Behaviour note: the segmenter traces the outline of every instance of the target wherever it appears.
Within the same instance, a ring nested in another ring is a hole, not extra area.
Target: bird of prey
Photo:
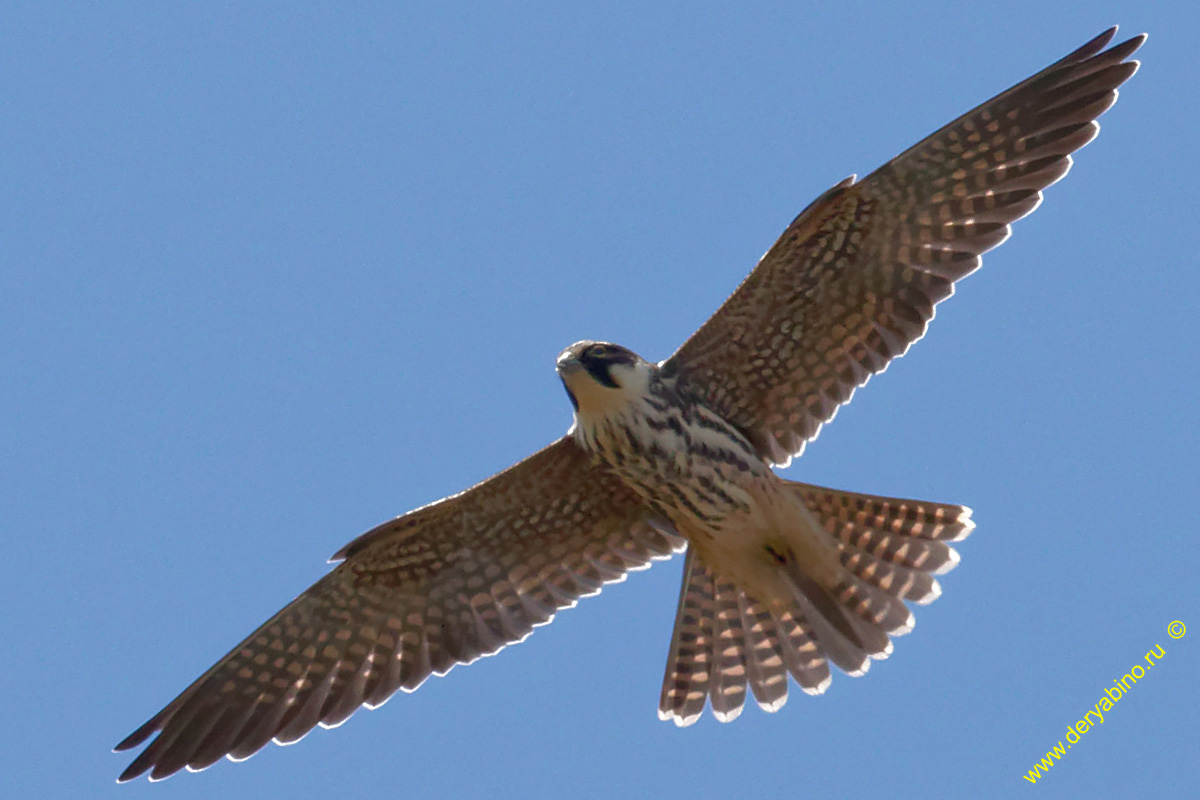
[[[959,561],[952,544],[974,528],[967,507],[854,493],[785,480],[772,470],[796,457],[855,391],[923,335],[938,303],[1010,233],[1010,224],[1037,208],[1045,188],[1066,175],[1073,153],[1098,135],[1097,118],[1115,103],[1118,89],[1139,67],[1131,58],[1146,36],[1110,47],[1115,27],[919,142],[862,180],[841,180],[802,211],[718,311],[668,359],[655,364],[616,344],[582,340],[560,353],[556,368],[575,410],[572,428],[556,442],[480,484],[389,521],[351,541],[330,559],[341,563],[245,639],[115,749],[128,750],[158,734],[119,777],[124,782],[149,771],[151,779],[208,767],[223,756],[243,760],[270,742],[296,742],[315,726],[336,727],[361,706],[377,707],[398,690],[413,691],[427,678],[522,640],[560,610],[654,561],[686,550],[683,581],[659,705],[659,716],[687,726],[709,705],[719,721],[738,717],[749,692],[762,708],[774,712],[786,701],[790,676],[803,692],[818,694],[830,686],[831,665],[856,676],[892,651],[891,637],[910,631],[913,617],[905,601],[926,604],[941,593],[935,577]]]

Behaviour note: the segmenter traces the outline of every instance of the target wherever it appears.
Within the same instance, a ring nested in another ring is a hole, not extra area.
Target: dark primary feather
[[[1041,190],[1060,179],[1071,166],[1070,154],[1094,139],[1099,127],[1095,120],[1117,100],[1117,88],[1135,73],[1139,62],[1127,60],[1145,40],[1144,34],[1104,51],[1116,32],[1115,26],[1059,61],[947,125],[857,183],[844,180],[801,213],[722,307],[663,366],[666,373],[684,372],[715,409],[744,431],[766,459],[786,465],[860,386],[923,335],[937,303],[952,294],[954,282],[978,268],[982,254],[1002,242],[1010,233],[1010,223],[1030,213],[1041,202]]]
[[[226,755],[241,760],[271,741],[295,742],[318,724],[329,727],[340,724],[362,705],[378,706],[399,689],[411,691],[427,678],[521,640],[563,608],[682,546],[680,538],[648,517],[639,499],[566,437],[507,470],[462,493],[397,518],[356,539],[338,554],[344,561],[247,638],[167,706],[117,746],[117,750],[133,749],[159,734],[119,777],[124,782],[149,771],[152,779],[161,779],[183,768],[202,769]]]

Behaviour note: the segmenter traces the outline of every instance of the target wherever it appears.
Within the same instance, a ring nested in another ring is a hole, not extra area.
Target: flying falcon
[[[717,720],[733,720],[750,692],[761,707],[774,712],[787,700],[789,674],[802,691],[818,695],[831,684],[831,665],[855,676],[892,652],[890,637],[910,631],[913,618],[905,602],[928,603],[941,593],[935,577],[959,561],[952,544],[974,528],[966,507],[866,495],[789,481],[771,470],[789,463],[864,383],[923,335],[938,303],[1042,200],[1041,190],[1065,176],[1075,152],[1098,135],[1096,119],[1116,102],[1117,88],[1134,74],[1144,34],[1108,49],[1115,26],[1059,61],[937,131],[860,181],[848,177],[821,195],[794,220],[733,295],[675,354],[656,365],[619,345],[582,340],[560,354],[556,368],[575,410],[569,433],[534,455],[461,493],[412,511],[359,536],[332,557],[338,565],[254,632],[115,748],[123,752],[158,734],[119,777],[161,779],[183,769],[204,770],[223,756],[244,760],[269,742],[294,743],[315,726],[338,726],[362,705],[377,707],[399,689],[413,691],[426,679],[522,640],[564,608],[651,562],[685,550],[684,577],[659,705],[659,717],[687,726],[710,704]]]

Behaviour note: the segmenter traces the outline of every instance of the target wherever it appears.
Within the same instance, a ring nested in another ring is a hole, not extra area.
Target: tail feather
[[[942,574],[956,567],[960,559],[957,552],[944,542],[923,540],[898,534],[888,534],[846,525],[838,525],[836,536],[850,552],[861,552],[876,559],[932,574]]]
[[[941,590],[939,582],[929,574],[919,570],[887,562],[856,549],[845,548],[838,554],[842,564],[850,572],[887,593],[899,598],[924,605],[930,603],[940,595]]]
[[[833,663],[848,674],[857,676],[866,672],[869,667],[869,658],[873,653],[885,650],[888,643],[886,635],[876,627],[869,626],[848,609],[842,607],[836,598],[797,569],[793,569],[788,574],[797,590],[796,601],[802,616],[809,625],[817,643]]]
[[[970,509],[962,506],[854,493],[799,483],[792,486],[803,502],[819,519],[827,531],[839,540],[848,552],[861,553],[870,558],[864,560],[865,568],[876,562],[887,562],[924,573],[941,574],[955,567],[959,560],[957,552],[946,543],[963,540],[974,528]]]
[[[802,618],[790,611],[775,614],[775,619],[780,635],[779,643],[790,673],[805,693],[816,695],[823,694],[831,682],[831,673],[828,662],[810,629]]]
[[[860,528],[935,541],[958,541],[964,539],[974,528],[970,509],[964,506],[856,493],[796,482],[790,484],[812,512],[827,523],[833,521],[852,524]]]
[[[838,601],[845,607],[850,609],[864,622],[879,629],[889,636],[902,635],[911,631],[914,621],[912,614],[900,598],[890,595],[874,585],[854,575],[847,575],[842,583],[834,593]]]
[[[715,621],[714,630],[713,679],[710,688],[711,702],[714,714],[719,721],[728,722],[739,716],[743,708],[746,695],[747,675],[747,653],[743,620],[739,600],[743,594],[731,583],[717,580],[714,585],[715,591]]]
[[[866,673],[871,660],[886,658],[892,651],[891,637],[910,632],[914,619],[904,600],[925,605],[941,594],[935,575],[958,564],[958,555],[949,543],[964,539],[974,527],[969,509],[960,506],[859,494],[798,483],[789,484],[835,542],[844,574],[833,588],[824,588],[789,557],[779,560],[794,590],[794,609],[760,603],[706,565],[692,547],[688,551],[676,620],[658,714],[682,726],[695,722],[709,702],[718,721],[732,721],[742,712],[748,689],[762,709],[775,712],[787,702],[789,673],[805,693],[822,694],[831,682],[830,662],[851,676]]]
[[[683,581],[672,640],[660,700],[659,719],[673,719],[678,726],[690,725],[700,717],[709,693],[713,666],[712,662],[713,622],[715,603],[711,576],[689,546],[685,562]]]
[[[831,673],[809,623],[791,612],[774,612],[711,571],[690,547],[684,566],[684,581],[659,706],[659,717],[685,727],[697,721],[708,701],[718,721],[727,722],[737,718],[744,707],[747,685],[761,708],[772,712],[786,704],[789,672],[805,692],[819,695],[828,685]],[[845,622],[847,629],[853,631],[854,622]]]
[[[748,683],[758,705],[768,712],[776,711],[786,703],[788,692],[788,665],[785,660],[779,640],[781,635],[774,619],[766,608],[749,598],[743,593],[739,593],[739,603],[747,645],[746,662]]]

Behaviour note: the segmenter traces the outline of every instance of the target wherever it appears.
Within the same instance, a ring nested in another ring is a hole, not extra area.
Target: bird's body
[[[750,491],[774,474],[742,433],[697,397],[678,376],[664,377],[660,369],[621,347],[605,343],[581,342],[567,349],[558,361],[558,368],[571,395],[579,400],[572,432],[577,443],[606,464],[654,508],[678,523],[722,528],[731,514],[750,511]],[[623,359],[609,368],[621,376],[611,378],[612,387],[598,382],[585,369],[582,373],[570,366],[573,358],[585,358],[597,350]]]
[[[829,536],[743,434],[697,396],[680,375],[664,375],[661,369],[618,345],[584,341],[570,347],[558,358],[559,371],[578,407],[572,432],[578,445],[602,462],[688,541],[705,563],[720,564],[723,574],[758,600],[787,605],[792,594],[782,579],[777,558],[791,552],[806,565],[815,581],[833,590],[839,570],[837,552]],[[611,386],[597,381],[585,367],[572,365],[587,359],[611,359]]]
[[[689,574],[679,612],[659,714],[683,726],[695,720],[709,693],[719,718],[735,718],[742,708],[747,682],[765,708],[774,708],[785,694],[781,625],[795,623],[793,657],[803,664],[804,689],[819,693],[829,684],[828,668],[813,638],[820,638],[833,661],[852,675],[866,671],[869,658],[884,658],[892,651],[889,638],[912,628],[912,616],[895,595],[904,595],[897,585],[874,587],[841,561],[846,548],[809,508],[804,493],[814,488],[778,477],[748,439],[691,387],[685,374],[653,364],[617,344],[581,341],[559,355],[558,371],[575,407],[574,440],[689,543]],[[702,603],[725,596],[724,643],[716,644],[717,609],[687,608],[688,586],[701,581],[706,568],[721,577],[723,593],[698,585]],[[949,505],[932,512],[941,516],[930,529],[950,538],[965,536],[971,528],[968,509]],[[757,659],[747,652],[746,637],[759,615],[758,632],[764,647]],[[732,663],[722,669],[711,661],[717,650],[727,650]],[[883,561],[868,552],[859,556],[880,571]],[[732,679],[724,685],[712,679],[723,674]],[[900,523],[894,507],[885,516]],[[914,567],[925,567],[914,555]]]
[[[155,736],[119,779],[203,769],[223,757],[246,758],[270,741],[295,742],[317,725],[337,726],[362,705],[377,706],[394,694],[523,639],[557,612],[651,562],[687,550],[683,581],[658,712],[681,726],[697,720],[707,703],[721,721],[738,716],[749,692],[763,709],[776,711],[787,699],[789,676],[806,693],[821,693],[831,683],[831,664],[855,676],[892,651],[891,638],[913,628],[907,602],[928,603],[941,593],[935,577],[959,561],[951,545],[973,529],[968,508],[957,505],[874,496],[788,481],[772,470],[790,462],[864,383],[923,335],[936,307],[1042,199],[1041,191],[1068,172],[1072,153],[1096,137],[1096,118],[1116,102],[1117,88],[1135,72],[1142,35],[1107,49],[1115,28],[932,134],[862,180],[842,180],[803,210],[719,310],[670,357],[656,365],[617,345],[583,340],[561,353],[557,368],[576,411],[571,433],[479,485],[394,519],[353,540],[332,558],[341,563],[261,626],[116,748],[125,751]]]

